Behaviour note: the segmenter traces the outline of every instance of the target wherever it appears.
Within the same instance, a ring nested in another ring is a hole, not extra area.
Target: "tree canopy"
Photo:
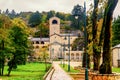
[[[35,13],[31,14],[30,18],[29,19],[28,24],[32,27],[34,27],[40,24],[41,22],[41,18],[42,18],[41,14],[37,11]]]
[[[117,19],[114,19],[112,27],[113,29],[112,28],[113,33],[112,37],[113,35],[112,40],[112,46],[114,46],[120,44],[120,34],[119,36],[120,32],[120,16],[118,16]]]

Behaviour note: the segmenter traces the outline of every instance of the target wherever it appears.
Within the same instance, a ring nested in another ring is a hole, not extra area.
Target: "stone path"
[[[72,77],[70,76],[59,66],[60,62],[53,62],[53,67],[54,65],[55,71],[54,72],[51,80],[72,80]],[[46,80],[47,80],[47,79],[46,78]]]

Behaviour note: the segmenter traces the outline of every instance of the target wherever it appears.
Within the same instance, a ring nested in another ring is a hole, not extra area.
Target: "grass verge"
[[[68,73],[79,73],[81,71],[77,70],[74,70],[74,68],[70,66],[70,72]],[[68,72],[68,65],[66,64],[65,63],[63,68],[63,64],[60,64],[61,68],[65,69],[63,70],[67,72]]]
[[[8,78],[8,76],[2,76],[0,78],[2,78],[2,80],[43,80],[43,76],[44,76],[46,72],[45,69],[45,64],[43,63],[28,63],[25,65],[19,65],[17,68],[17,69],[12,70],[11,74]],[[6,65],[5,67],[4,74],[6,75],[7,74],[7,70],[8,68]],[[50,65],[52,64],[47,64],[48,67],[52,66]]]

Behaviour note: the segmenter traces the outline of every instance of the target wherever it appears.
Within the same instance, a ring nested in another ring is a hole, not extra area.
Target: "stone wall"
[[[101,74],[96,74],[92,75],[91,79],[94,80],[120,80],[120,75],[118,74],[103,74],[105,75]]]

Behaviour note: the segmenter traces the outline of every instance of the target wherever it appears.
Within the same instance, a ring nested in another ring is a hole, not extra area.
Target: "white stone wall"
[[[83,55],[83,51],[70,51],[70,58],[71,62],[72,60],[75,61],[82,61]],[[63,53],[65,57],[63,58],[66,60],[68,60],[69,52],[69,51],[65,51],[65,53]]]
[[[117,53],[120,53],[120,48],[115,48],[112,50],[112,54],[113,58],[112,61],[113,59],[113,63],[112,63],[114,67],[118,67],[118,56],[120,60],[120,55]]]

